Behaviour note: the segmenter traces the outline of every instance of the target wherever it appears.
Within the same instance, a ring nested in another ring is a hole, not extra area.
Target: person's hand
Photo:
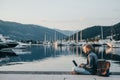
[[[86,64],[83,63],[78,66],[81,67],[82,67]]]

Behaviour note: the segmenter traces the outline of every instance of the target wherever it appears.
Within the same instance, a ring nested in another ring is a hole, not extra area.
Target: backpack
[[[98,61],[97,70],[97,75],[102,76],[106,76],[107,78],[110,74],[109,70],[110,68],[110,62],[105,60],[100,60]]]

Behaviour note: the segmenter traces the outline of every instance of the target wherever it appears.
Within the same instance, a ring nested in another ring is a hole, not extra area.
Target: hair
[[[93,46],[91,44],[87,44],[83,46],[87,48],[89,48],[87,49],[93,50]]]

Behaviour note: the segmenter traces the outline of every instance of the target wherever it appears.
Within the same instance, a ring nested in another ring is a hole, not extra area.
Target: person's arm
[[[92,55],[88,55],[88,64],[83,66],[83,68],[88,69],[94,68],[93,67],[94,64],[93,63],[94,59],[93,61],[93,56]]]

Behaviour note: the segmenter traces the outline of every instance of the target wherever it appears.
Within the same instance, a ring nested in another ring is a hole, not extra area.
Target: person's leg
[[[77,67],[75,67],[71,70],[77,73],[78,74],[86,74],[90,75],[91,73],[83,68]]]

